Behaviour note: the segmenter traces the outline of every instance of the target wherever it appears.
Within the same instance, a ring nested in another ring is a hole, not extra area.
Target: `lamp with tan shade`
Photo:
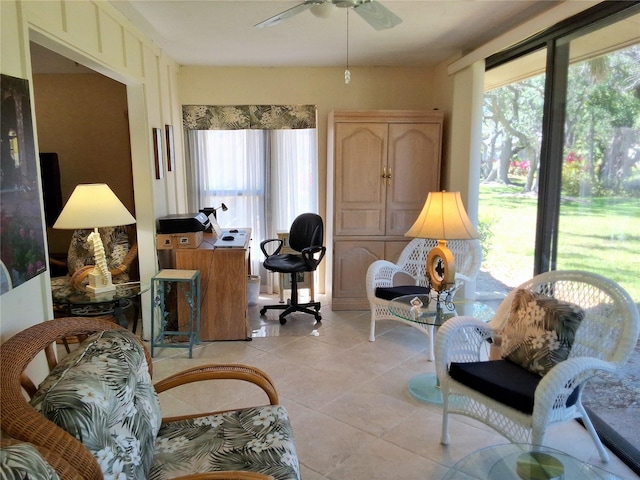
[[[447,247],[447,240],[465,240],[479,238],[478,232],[471,222],[462,203],[460,192],[442,192],[430,192],[419,216],[412,227],[406,232],[404,236],[434,239],[438,241],[438,246],[431,249],[427,257],[426,269],[431,287],[441,293],[446,292],[455,286],[455,259],[452,252]]]
[[[95,260],[95,267],[88,277],[89,279],[88,291],[97,294],[115,290],[107,264],[104,247],[98,229],[102,227],[113,227],[136,223],[135,219],[110,188],[105,184],[79,184],[74,190],[52,228],[61,229],[95,229],[86,239],[93,251]]]

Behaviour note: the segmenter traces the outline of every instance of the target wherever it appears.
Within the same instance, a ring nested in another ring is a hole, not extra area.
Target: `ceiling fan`
[[[327,3],[342,8],[351,8],[376,30],[382,30],[394,27],[402,22],[402,19],[397,16],[381,4],[375,0],[305,0],[304,2],[297,5],[263,21],[255,25],[255,27],[268,27],[276,25],[287,19],[307,10]]]

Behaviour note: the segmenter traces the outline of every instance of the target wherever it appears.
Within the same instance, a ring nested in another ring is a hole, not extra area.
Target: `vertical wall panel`
[[[124,37],[126,62],[127,69],[135,78],[144,78],[143,57],[143,43],[129,31],[125,31]]]
[[[124,38],[125,38],[123,25],[119,23],[116,19],[105,11],[101,11],[99,18],[101,52],[106,62],[110,65],[118,69],[126,69],[125,52]]]
[[[24,10],[28,15],[29,21],[35,23],[44,30],[58,32],[59,35],[63,35],[66,31],[64,12],[67,6],[62,1],[56,0],[48,1],[36,1],[22,2],[22,6]]]
[[[100,49],[100,43],[98,33],[99,8],[94,4],[90,2],[66,1],[64,4],[64,23],[65,23],[70,42],[75,43],[79,43],[83,45],[83,49],[95,55],[99,55]]]
[[[18,20],[19,16],[19,10],[16,3],[12,1],[0,1],[0,71],[4,74],[16,77],[23,78],[27,67],[24,63],[24,50],[20,42],[22,36],[21,29],[21,25]]]

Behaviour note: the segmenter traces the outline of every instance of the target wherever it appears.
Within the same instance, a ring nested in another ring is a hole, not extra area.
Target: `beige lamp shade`
[[[478,232],[471,222],[466,212],[459,192],[443,192],[430,192],[423,208],[418,218],[410,229],[406,232],[405,236],[421,238],[427,238],[440,240],[469,239],[479,238]]]
[[[93,227],[94,231],[87,237],[87,242],[93,250],[95,261],[95,267],[88,276],[89,282],[88,291],[94,294],[102,294],[114,291],[115,287],[112,282],[112,275],[108,268],[103,243],[97,228],[104,227],[112,227],[136,223],[135,219],[112,191],[106,184],[79,184],[74,190],[53,227],[59,229],[89,229]]]
[[[135,219],[110,188],[107,184],[79,184],[74,190],[53,227],[57,229],[85,229],[126,225],[136,223]]]

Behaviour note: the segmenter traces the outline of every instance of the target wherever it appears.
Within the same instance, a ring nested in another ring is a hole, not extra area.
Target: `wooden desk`
[[[202,242],[197,249],[175,249],[175,268],[201,270],[201,312],[200,337],[201,341],[223,340],[250,340],[248,320],[248,300],[247,283],[250,272],[249,262],[251,229],[242,229],[247,231],[245,246],[241,248],[214,248],[216,238],[215,234],[205,233]],[[178,303],[178,318],[181,325],[183,319],[188,319],[187,306],[183,301]]]

